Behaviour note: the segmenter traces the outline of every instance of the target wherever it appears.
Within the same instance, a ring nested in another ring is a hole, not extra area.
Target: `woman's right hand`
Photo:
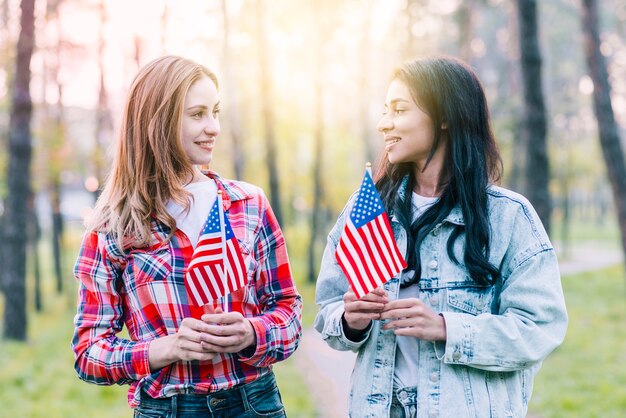
[[[344,330],[348,337],[366,329],[373,320],[380,319],[381,312],[388,301],[387,292],[382,288],[378,288],[358,299],[351,288],[343,295],[344,307],[344,313],[343,318],[348,328]]]
[[[149,351],[148,355],[150,367],[152,371],[159,369],[177,361],[189,361],[194,360],[207,361],[212,359],[217,353],[206,351],[202,346],[203,334],[210,332],[209,325],[200,320],[192,318],[184,318],[176,334],[158,338],[152,341],[149,346]]]

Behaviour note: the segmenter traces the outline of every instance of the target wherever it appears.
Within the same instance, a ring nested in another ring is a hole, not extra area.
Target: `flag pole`
[[[224,293],[223,300],[223,312],[227,313],[228,311],[227,273],[228,267],[228,257],[226,251],[225,223],[225,214],[223,209],[222,190],[218,190],[218,206],[220,221],[220,226],[221,244],[222,248],[221,251],[223,262],[223,269],[221,278],[225,294]]]
[[[366,170],[368,174],[369,174],[371,178],[372,176],[371,166],[372,166],[370,162],[367,162],[365,166],[366,166]]]

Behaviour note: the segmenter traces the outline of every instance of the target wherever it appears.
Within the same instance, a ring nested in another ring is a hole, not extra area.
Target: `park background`
[[[263,186],[287,236],[293,272],[305,304],[303,323],[307,343],[317,338],[311,328],[315,313],[314,284],[326,235],[350,194],[358,187],[366,161],[375,163],[384,143],[375,129],[393,67],[408,58],[437,52],[458,56],[474,66],[486,88],[495,134],[503,155],[505,171],[502,184],[528,196],[542,217],[563,264],[563,282],[571,320],[565,342],[546,361],[536,381],[529,414],[534,417],[622,417],[626,408],[626,293],[623,257],[626,210],[616,210],[626,198],[622,140],[626,135],[626,2],[622,0],[203,0],[1,0],[0,5],[0,187],[2,221],[0,263],[0,417],[91,417],[132,416],[126,402],[126,387],[97,387],[77,380],[70,346],[77,287],[71,271],[82,233],[82,219],[89,214],[108,168],[126,91],[139,68],[159,55],[177,54],[199,61],[216,72],[220,81],[222,131],[211,168],[223,175]],[[275,366],[289,417],[342,417],[345,399],[331,400],[327,389],[340,381],[346,391],[348,375],[334,379],[332,354],[314,343],[302,345],[292,358]],[[31,121],[12,130],[10,120],[23,121],[26,114]],[[34,33],[32,56],[28,53],[30,25]],[[23,105],[32,98],[32,115]]]

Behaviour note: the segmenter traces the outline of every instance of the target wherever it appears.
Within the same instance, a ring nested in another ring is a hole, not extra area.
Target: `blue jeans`
[[[405,387],[394,391],[392,399],[390,414],[390,418],[411,418],[416,417],[417,409],[416,411],[417,393],[416,387]]]
[[[222,390],[208,395],[191,395],[181,394],[165,398],[152,398],[144,392],[141,393],[140,405],[134,411],[134,418],[188,418],[205,417],[218,418],[239,417],[246,418],[263,417],[267,418],[286,417],[280,394],[273,374],[271,372],[254,381],[231,389]]]

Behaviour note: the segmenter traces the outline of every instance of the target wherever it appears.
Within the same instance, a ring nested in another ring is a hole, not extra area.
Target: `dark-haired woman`
[[[501,173],[501,159],[490,127],[487,104],[481,84],[471,67],[452,57],[436,57],[409,62],[397,69],[389,86],[383,115],[378,127],[385,142],[384,156],[376,177],[376,185],[387,210],[399,248],[404,252],[408,267],[382,287],[357,300],[333,255],[354,197],[349,202],[330,233],[317,284],[317,303],[321,307],[314,326],[333,349],[358,351],[350,392],[349,407],[351,417],[525,417],[535,375],[543,361],[563,340],[568,322],[555,251],[534,209],[523,196],[495,185]]]

